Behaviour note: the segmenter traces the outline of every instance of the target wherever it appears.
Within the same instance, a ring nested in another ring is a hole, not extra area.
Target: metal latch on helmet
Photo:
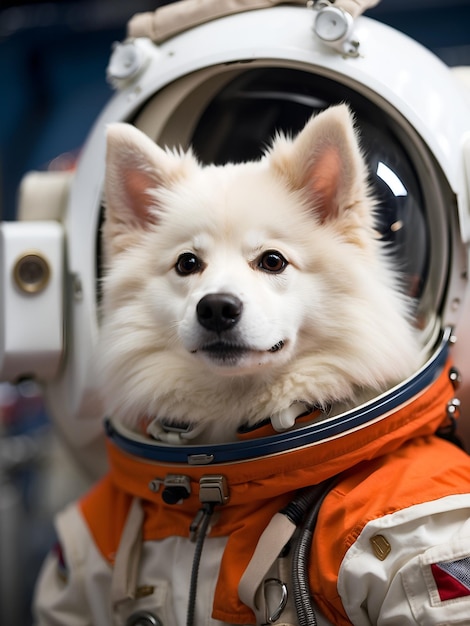
[[[334,4],[329,0],[319,0],[313,4],[315,15],[313,29],[318,38],[327,45],[344,55],[354,57],[358,56],[359,42],[353,38],[354,20],[351,14],[347,11],[337,6],[331,6]]]

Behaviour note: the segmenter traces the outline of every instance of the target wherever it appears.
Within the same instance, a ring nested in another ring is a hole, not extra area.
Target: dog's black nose
[[[219,332],[231,329],[238,321],[242,312],[243,304],[240,299],[231,294],[225,293],[215,293],[204,296],[197,305],[196,310],[199,323],[208,330]]]

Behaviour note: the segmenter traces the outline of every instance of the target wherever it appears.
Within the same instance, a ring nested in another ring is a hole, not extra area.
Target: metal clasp
[[[190,541],[193,542],[197,541],[201,530],[206,522],[208,527],[208,525],[214,509],[216,505],[224,505],[229,499],[229,493],[227,479],[222,475],[205,475],[200,478],[199,484],[200,488],[199,493],[199,499],[203,506],[197,513],[193,521],[190,526]]]
[[[288,592],[286,584],[277,578],[267,578],[263,584],[263,589],[265,609],[265,616],[266,624],[273,624],[279,619],[287,603],[288,597]],[[277,602],[277,606],[271,611],[269,607],[270,601],[275,593],[275,601]],[[272,597],[268,598],[268,591],[269,589],[274,590],[274,594],[269,594]]]
[[[161,486],[163,486],[162,499],[168,504],[176,504],[189,497],[191,493],[191,486],[190,479],[187,475],[173,474],[169,474],[163,479],[157,477],[151,480],[148,485],[150,490],[155,493],[159,491]]]
[[[225,504],[229,499],[229,493],[227,479],[222,475],[203,475],[199,482],[200,489],[199,494],[199,499],[201,503]]]

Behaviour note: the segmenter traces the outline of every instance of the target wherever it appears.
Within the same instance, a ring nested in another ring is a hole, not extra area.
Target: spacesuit
[[[43,381],[51,416],[71,451],[96,476],[103,476],[94,489],[57,517],[58,544],[46,560],[37,590],[35,608],[38,626],[229,624],[441,625],[470,623],[470,457],[455,444],[454,427],[459,411],[458,397],[469,392],[468,329],[462,322],[469,315],[468,278],[470,226],[470,108],[449,70],[418,45],[385,26],[348,11],[360,2],[314,3],[313,9],[274,1],[202,2],[218,9],[204,18],[191,19],[195,1],[180,2],[170,26],[164,19],[171,6],[130,21],[130,38],[114,47],[107,73],[117,92],[92,129],[73,176],[26,178],[22,189],[19,222],[2,225],[0,241],[5,330],[0,375],[10,381],[28,373]],[[89,368],[99,327],[100,229],[106,124],[120,119],[134,124],[162,145],[192,145],[203,163],[253,158],[276,128],[296,133],[311,114],[343,100],[353,109],[370,170],[371,185],[378,200],[379,231],[406,277],[423,348],[424,366],[409,379],[355,409],[333,416],[304,415],[291,430],[276,434],[268,425],[240,435],[240,441],[209,446],[151,441],[130,432],[110,416],[106,421],[107,458],[103,453],[103,411]],[[34,319],[35,336],[27,334]],[[118,514],[110,516],[109,500]]]
[[[308,553],[307,592],[313,594],[317,623],[338,625],[397,624],[397,615],[401,625],[466,624],[470,614],[470,456],[433,433],[445,426],[455,390],[455,370],[447,363],[434,363],[431,382],[384,414],[368,418],[362,427],[353,417],[353,426],[336,435],[292,449],[284,454],[200,466],[190,464],[191,456],[202,452],[187,449],[188,464],[158,462],[160,445],[131,440],[119,429],[108,423],[110,472],[78,503],[70,506],[56,521],[61,546],[49,556],[37,592],[38,625],[68,624],[77,625],[184,624],[193,573],[195,519],[205,500],[203,483],[224,477],[226,491],[215,507],[200,564],[194,624],[300,624],[293,608],[265,591],[272,586],[282,588],[291,602],[296,593],[291,573],[297,526],[287,520],[289,506],[300,490],[317,486],[312,503],[319,501],[322,485],[326,485]],[[275,445],[276,435],[267,435],[264,429],[259,445]],[[184,484],[175,477],[186,478],[186,489],[171,498],[173,486]],[[258,442],[256,429],[248,441]],[[295,432],[305,438],[304,427]]]

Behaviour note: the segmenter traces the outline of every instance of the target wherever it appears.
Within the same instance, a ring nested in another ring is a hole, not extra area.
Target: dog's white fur
[[[288,408],[296,400],[322,406],[337,403],[351,405],[390,386],[414,372],[419,361],[419,347],[410,321],[406,299],[400,293],[398,279],[374,229],[373,204],[366,181],[366,170],[348,108],[341,104],[314,117],[294,140],[279,136],[265,156],[258,162],[202,167],[191,153],[165,152],[132,125],[112,124],[108,130],[104,247],[106,260],[99,355],[107,411],[133,428],[144,415],[208,426],[201,436],[205,442],[233,439],[240,423],[254,423]],[[195,307],[206,294],[230,293],[242,302],[242,315],[233,328],[218,335],[199,324]],[[278,251],[288,263],[278,274],[258,267],[265,252]],[[175,267],[181,254],[194,253],[200,264],[195,272],[180,276]],[[228,351],[224,358],[212,355],[203,348],[219,340],[245,349]]]

